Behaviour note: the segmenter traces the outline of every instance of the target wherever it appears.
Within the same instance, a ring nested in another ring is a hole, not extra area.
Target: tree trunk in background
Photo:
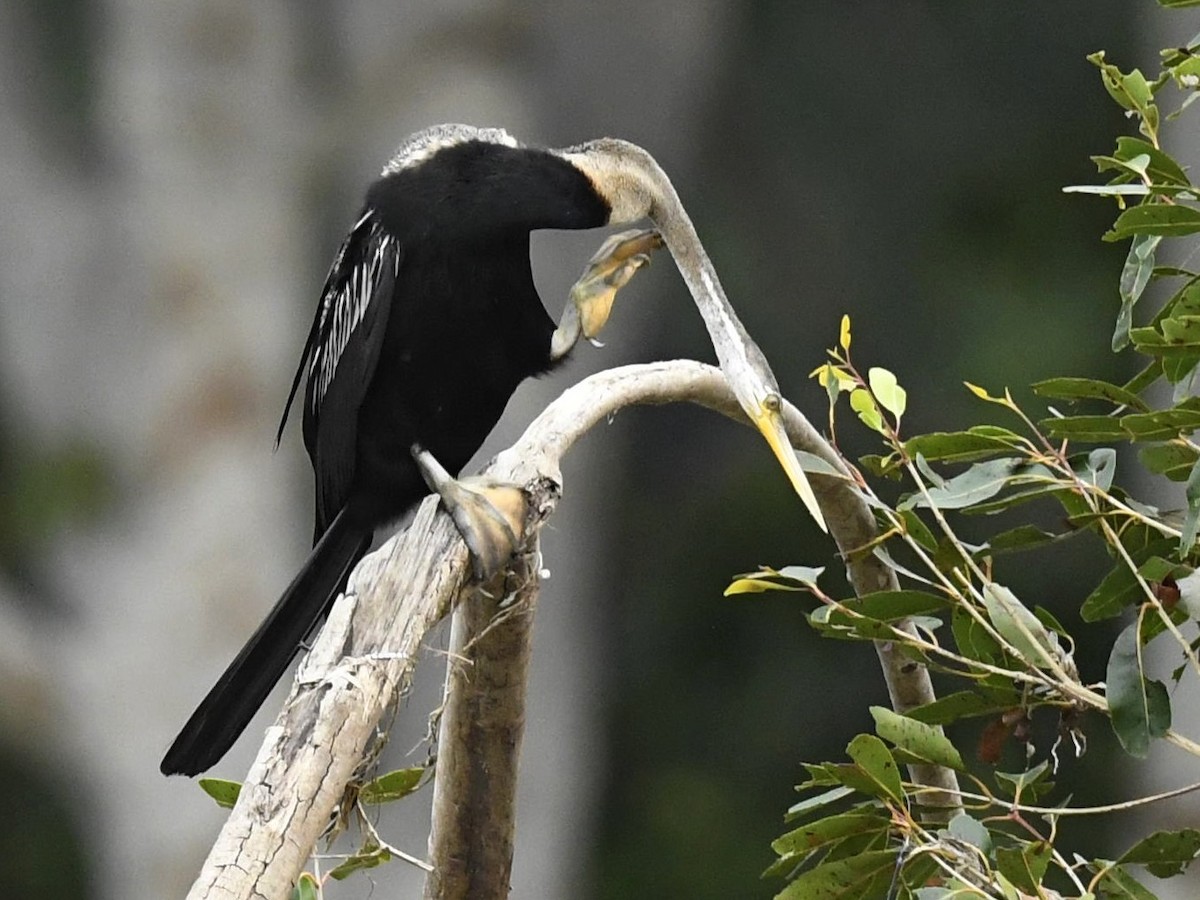
[[[113,1],[105,4],[99,46],[98,120],[104,149],[102,178],[81,191],[94,204],[87,251],[94,264],[86,283],[52,298],[61,329],[53,338],[63,405],[79,426],[102,441],[116,464],[121,500],[103,526],[61,540],[56,565],[79,612],[60,658],[61,696],[73,730],[69,741],[86,773],[97,819],[91,829],[103,878],[102,897],[179,896],[192,879],[221,814],[183,779],[168,781],[157,774],[157,762],[174,733],[289,578],[305,547],[306,515],[295,488],[295,451],[271,457],[272,428],[296,355],[303,295],[311,293],[310,235],[302,185],[313,156],[314,125],[298,82],[303,44],[290,4],[201,1],[184,5]],[[243,745],[221,773],[236,778],[250,755]]]

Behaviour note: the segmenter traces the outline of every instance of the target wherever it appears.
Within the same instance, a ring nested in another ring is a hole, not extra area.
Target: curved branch
[[[360,562],[304,663],[279,718],[270,728],[234,808],[188,897],[193,898],[285,897],[350,784],[359,774],[384,712],[409,685],[424,635],[444,616],[469,582],[468,554],[448,517],[439,513],[435,497],[422,502],[410,526]],[[532,539],[556,505],[561,482],[560,459],[591,427],[628,405],[689,401],[743,422],[749,421],[720,370],[691,360],[625,366],[598,373],[567,390],[539,415],[516,444],[499,455],[485,473],[496,480],[524,485],[531,498],[527,533]],[[792,443],[820,457],[847,477],[814,475],[814,487],[857,592],[866,593],[894,586],[894,575],[872,555],[849,553],[875,536],[873,517],[836,453],[794,407],[785,403],[781,414]],[[900,710],[934,699],[926,670],[881,645],[880,654],[892,698]],[[952,772],[932,768],[913,774],[926,786],[957,790]]]

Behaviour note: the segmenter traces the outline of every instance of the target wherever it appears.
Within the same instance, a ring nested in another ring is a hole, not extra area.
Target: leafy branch
[[[1200,758],[1200,742],[1172,728],[1171,693],[1149,670],[1146,648],[1158,639],[1180,660],[1169,681],[1200,676],[1200,445],[1193,435],[1200,427],[1200,273],[1157,263],[1164,243],[1200,234],[1200,192],[1164,146],[1168,126],[1200,96],[1200,34],[1183,47],[1163,50],[1159,72],[1124,71],[1099,51],[1087,59],[1098,68],[1103,87],[1136,126],[1137,135],[1119,135],[1112,153],[1092,157],[1107,182],[1064,189],[1115,200],[1116,217],[1103,239],[1131,243],[1116,290],[1120,299],[1111,349],[1141,356],[1138,373],[1122,384],[1073,375],[1032,384],[1046,411],[1034,416],[1005,389],[999,396],[968,382],[970,393],[1010,420],[1009,426],[983,422],[960,430],[908,436],[901,430],[910,395],[887,369],[855,364],[850,319],[843,317],[836,345],[813,374],[829,397],[828,430],[836,445],[842,396],[859,422],[882,440],[884,452],[845,464],[877,519],[878,537],[846,554],[850,560],[873,555],[899,576],[899,589],[846,598],[833,597],[819,584],[823,570],[796,565],[736,576],[726,592],[799,591],[816,600],[807,621],[823,638],[888,643],[954,686],[948,694],[903,714],[874,707],[875,731],[850,740],[846,762],[805,763],[808,776],[785,820],[798,825],[772,844],[778,858],[765,874],[787,879],[779,898],[1099,897],[1154,898],[1130,868],[1142,865],[1159,878],[1180,874],[1200,853],[1200,830],[1159,831],[1137,841],[1115,861],[1065,854],[1056,847],[1060,818],[1106,815],[1192,793],[1200,784],[1090,807],[1057,796],[1053,775],[1087,749],[1086,716],[1104,717],[1127,755],[1142,759],[1159,739]],[[1104,682],[1087,683],[1074,662],[1079,641],[1044,605],[1026,602],[995,576],[999,557],[1084,540],[1100,543],[1112,561],[1079,607],[1083,621],[1126,620],[1109,650]],[[947,824],[922,820],[921,786],[900,776],[914,761],[948,767],[973,786],[958,793],[964,809]],[[1136,464],[1151,475],[1182,486],[1186,508],[1176,513],[1139,501],[1117,482],[1118,442],[1137,447]],[[974,764],[940,728],[971,718],[985,720]],[[1002,512],[1025,520],[973,543],[962,536],[963,521],[987,522]],[[1035,746],[1031,722],[1046,713],[1056,717],[1056,737],[1049,749]],[[994,771],[1010,742],[1022,750],[1023,772]],[[1162,305],[1138,325],[1138,301],[1166,287]],[[1166,403],[1147,396],[1146,390],[1160,381],[1172,387]],[[872,485],[901,484],[896,501],[884,500]],[[1044,527],[1047,507],[1057,509],[1054,528]]]

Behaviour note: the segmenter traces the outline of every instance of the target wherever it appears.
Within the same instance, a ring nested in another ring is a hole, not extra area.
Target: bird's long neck
[[[732,357],[748,356],[771,380],[770,369],[758,346],[750,337],[727,298],[715,269],[670,179],[650,154],[636,145],[623,140],[604,138],[563,151],[563,155],[588,174],[612,207],[610,223],[634,222],[647,216],[657,227],[673,257],[705,323],[721,366],[725,368]]]

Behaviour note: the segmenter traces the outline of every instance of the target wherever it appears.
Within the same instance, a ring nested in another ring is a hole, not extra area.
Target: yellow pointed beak
[[[795,452],[786,434],[779,411],[760,403],[750,417],[765,439],[790,480],[793,487],[822,531],[828,532],[828,528],[807,477],[801,467]]]

